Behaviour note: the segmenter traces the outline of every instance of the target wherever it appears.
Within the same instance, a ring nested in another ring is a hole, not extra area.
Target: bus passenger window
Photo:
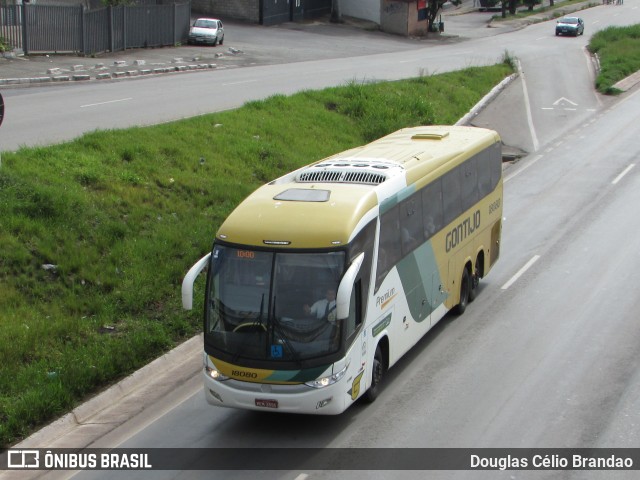
[[[376,277],[376,290],[386,275],[401,258],[402,253],[401,249],[400,234],[400,224],[398,216],[399,212],[398,205],[381,215],[380,224],[380,239],[378,253],[378,261]]]
[[[478,178],[479,196],[482,198],[489,194],[493,188],[491,176],[492,172],[491,157],[490,152],[484,151],[478,155],[477,162]]]
[[[444,216],[444,224],[448,224],[462,213],[461,198],[461,169],[457,167],[443,177],[442,182]]]
[[[422,204],[419,195],[414,195],[402,203],[400,210],[400,224],[401,230],[402,252],[403,256],[408,254],[424,242],[424,235],[422,217]]]
[[[466,210],[476,203],[478,200],[478,175],[476,162],[476,158],[471,158],[461,165],[462,171],[462,209]]]
[[[437,180],[426,186],[422,191],[423,215],[423,225],[426,239],[428,239],[443,227],[443,214],[442,191],[440,180]]]

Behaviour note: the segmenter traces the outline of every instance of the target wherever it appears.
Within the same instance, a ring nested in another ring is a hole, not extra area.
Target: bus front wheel
[[[380,392],[380,387],[385,371],[385,366],[381,347],[378,345],[375,352],[373,362],[371,384],[368,390],[365,392],[364,397],[365,401],[369,403],[373,402],[378,396]]]
[[[471,287],[471,280],[468,269],[464,267],[463,271],[460,286],[460,297],[459,302],[456,306],[454,310],[455,314],[460,315],[464,313],[469,302],[469,299]]]

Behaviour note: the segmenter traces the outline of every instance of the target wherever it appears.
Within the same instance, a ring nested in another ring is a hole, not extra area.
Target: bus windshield
[[[335,297],[340,279],[345,269],[345,253],[340,251],[308,253],[296,253],[250,250],[219,245],[215,245],[212,255],[208,285],[208,300],[205,315],[205,334],[209,345],[231,356],[234,361],[242,359],[257,361],[280,362],[300,362],[304,360],[331,355],[340,349],[342,327],[335,316]]]

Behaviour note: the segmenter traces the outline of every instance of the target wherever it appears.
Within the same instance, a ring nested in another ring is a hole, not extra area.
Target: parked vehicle
[[[499,0],[480,0],[479,3],[480,4],[479,11],[490,11],[501,10],[502,8],[502,2]]]
[[[582,19],[578,17],[563,17],[558,20],[556,25],[555,34],[556,36],[561,35],[571,35],[576,36],[584,34],[584,23]]]
[[[194,23],[189,32],[188,39],[188,44],[209,44],[215,46],[219,44],[222,45],[224,42],[224,30],[222,22],[218,19],[208,18],[199,18]]]

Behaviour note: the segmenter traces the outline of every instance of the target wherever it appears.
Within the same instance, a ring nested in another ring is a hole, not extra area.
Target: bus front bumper
[[[229,379],[224,381],[214,380],[204,370],[203,375],[205,396],[208,403],[216,406],[261,411],[306,414],[335,415],[343,412],[352,402],[351,397],[348,391],[351,386],[343,382],[338,382],[323,388],[315,388],[304,385],[277,385],[278,392],[274,392],[270,384],[256,384]]]

